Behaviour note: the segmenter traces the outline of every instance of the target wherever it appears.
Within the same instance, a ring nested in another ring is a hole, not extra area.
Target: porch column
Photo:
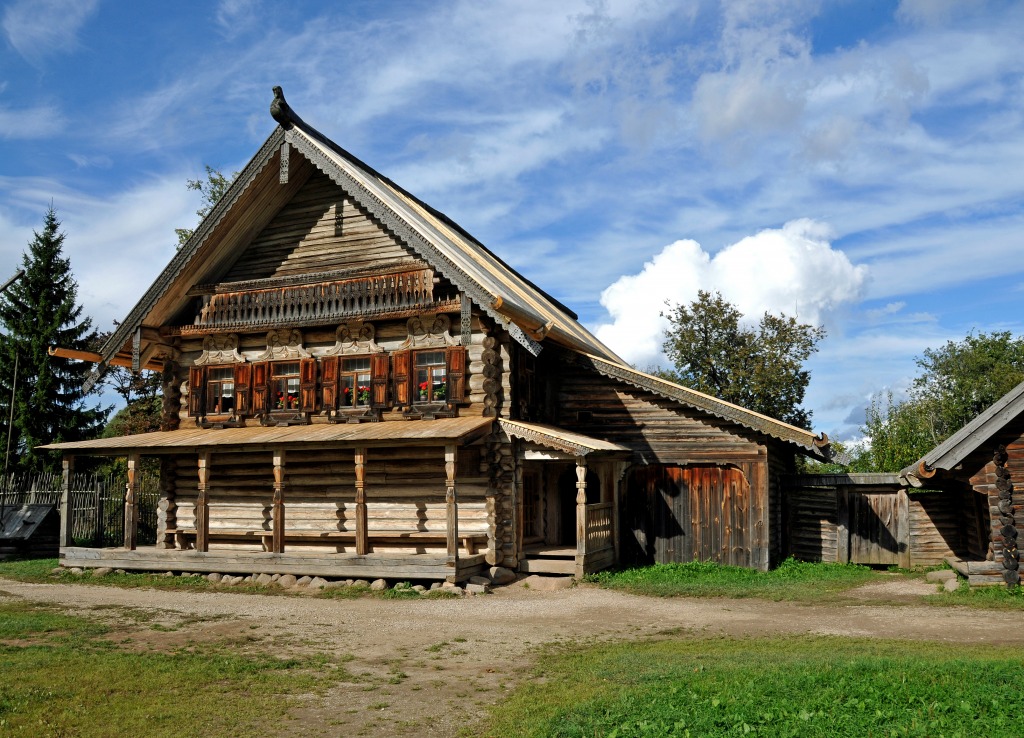
[[[355,494],[356,516],[355,520],[356,530],[356,554],[365,555],[369,553],[369,547],[367,525],[367,512],[365,492],[365,472],[366,448],[356,448],[354,454],[355,476]]]
[[[197,533],[196,542],[196,551],[207,552],[209,548],[209,514],[208,483],[210,463],[210,451],[202,450],[198,455],[198,494],[195,509],[195,516]]]
[[[127,480],[125,496],[124,521],[124,548],[128,550],[135,550],[137,546],[138,508],[137,500],[138,482],[138,469],[140,458],[139,453],[130,453],[127,458]]]
[[[458,574],[458,552],[459,548],[457,495],[455,478],[456,472],[456,445],[445,445],[446,499],[446,521],[447,565],[449,569],[448,581],[455,582]]]
[[[74,469],[74,455],[64,455],[62,462],[62,487],[60,509],[60,520],[59,543],[60,548],[71,546],[73,542],[72,533],[71,485],[71,481]]]
[[[576,557],[576,577],[581,578],[584,573],[584,560],[587,552],[586,487],[587,464],[585,457],[579,455],[576,459],[577,492],[576,501],[577,552]]]
[[[284,448],[278,448],[273,450],[273,473],[274,479],[272,509],[272,541],[271,550],[275,553],[284,553],[285,547],[285,506],[283,497],[284,493],[285,453]]]

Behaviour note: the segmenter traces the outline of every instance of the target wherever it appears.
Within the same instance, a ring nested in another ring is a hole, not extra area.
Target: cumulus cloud
[[[36,60],[51,54],[77,47],[77,32],[96,9],[97,0],[20,0],[9,5],[4,12],[2,26],[9,42],[25,59]]]
[[[827,225],[806,218],[788,222],[780,229],[767,229],[727,246],[713,256],[694,240],[681,240],[667,246],[636,274],[623,276],[603,291],[600,302],[612,317],[612,322],[597,327],[597,336],[628,361],[642,367],[664,362],[662,344],[668,320],[659,316],[667,303],[687,303],[696,297],[698,290],[718,291],[752,321],[758,319],[765,311],[796,316],[803,322],[819,325],[838,307],[861,299],[867,278],[867,266],[854,266],[843,252],[831,247],[832,232]]]

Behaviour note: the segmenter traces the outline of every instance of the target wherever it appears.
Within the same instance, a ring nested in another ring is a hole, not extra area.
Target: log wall
[[[443,549],[446,525],[445,474],[443,448],[368,449],[365,469],[368,534],[405,531],[439,534],[434,538],[412,544],[386,543],[389,551],[413,553],[428,549]],[[286,453],[284,483],[285,529],[288,550],[352,552],[355,546],[355,478],[353,452],[349,449],[332,452],[292,450]],[[246,539],[218,537],[218,532],[236,534],[241,531],[269,534],[272,528],[273,477],[270,453],[214,453],[211,458],[209,481],[209,506],[211,547],[261,551],[264,547],[258,534]],[[479,476],[479,450],[463,448],[456,472],[459,535],[480,534],[493,538],[495,532],[488,526],[487,480]],[[195,469],[196,458],[178,457],[173,490],[174,526],[180,531],[196,530],[195,506],[198,493],[198,476],[185,473],[189,467]],[[314,535],[323,536],[323,540],[308,538]]]
[[[417,258],[369,214],[356,205],[337,185],[321,172],[315,172],[292,199],[252,241],[228,272],[223,281],[233,282],[336,270],[351,270],[366,267],[378,268],[414,263]]]

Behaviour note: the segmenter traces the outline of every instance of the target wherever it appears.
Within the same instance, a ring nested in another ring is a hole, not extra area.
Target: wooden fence
[[[124,501],[127,481],[123,474],[100,475],[94,474],[73,474],[71,482],[70,507],[72,516],[71,529],[72,538],[75,546],[98,547],[121,546],[124,540]],[[43,473],[38,475],[16,474],[0,477],[0,509],[17,508],[24,504],[53,504],[60,510],[63,481],[61,473]],[[154,544],[156,540],[157,505],[159,497],[159,477],[144,474],[140,476],[138,495],[138,544]]]
[[[961,548],[957,502],[951,493],[904,489],[894,475],[872,474],[848,474],[844,475],[793,475],[786,480],[785,502],[787,523],[788,553],[801,560],[900,566],[906,568],[937,565]]]

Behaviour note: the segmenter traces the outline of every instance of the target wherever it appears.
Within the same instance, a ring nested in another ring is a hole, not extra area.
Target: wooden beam
[[[836,523],[836,548],[837,552],[836,561],[840,563],[849,563],[850,559],[849,507],[849,491],[847,487],[839,486],[836,491],[837,518]]]
[[[278,448],[273,451],[273,473],[274,477],[272,515],[272,553],[284,553],[285,547],[285,515],[284,492],[285,458],[285,452],[283,448]]]
[[[369,553],[369,543],[367,527],[368,523],[365,490],[365,476],[366,448],[355,448],[354,454],[355,474],[356,526],[356,554],[365,555]]]
[[[908,493],[906,489],[902,487],[896,491],[896,531],[899,565],[903,569],[910,569],[912,565],[911,537],[910,524],[910,514],[909,510],[910,504]]]
[[[456,481],[456,445],[450,444],[445,446],[446,501],[447,562],[449,569],[448,581],[454,582],[457,580],[459,551],[458,526],[458,511]]]
[[[62,485],[60,509],[59,547],[68,547],[73,545],[71,513],[71,482],[74,469],[74,455],[64,455],[62,462]]]
[[[196,550],[202,552],[207,552],[209,548],[209,505],[208,490],[211,453],[207,450],[201,450],[198,457],[198,492],[195,509],[195,516],[197,533]]]
[[[137,494],[138,488],[138,468],[141,456],[136,452],[128,454],[127,461],[127,480],[125,496],[124,521],[124,549],[129,550],[135,550],[137,546],[138,514]]]

